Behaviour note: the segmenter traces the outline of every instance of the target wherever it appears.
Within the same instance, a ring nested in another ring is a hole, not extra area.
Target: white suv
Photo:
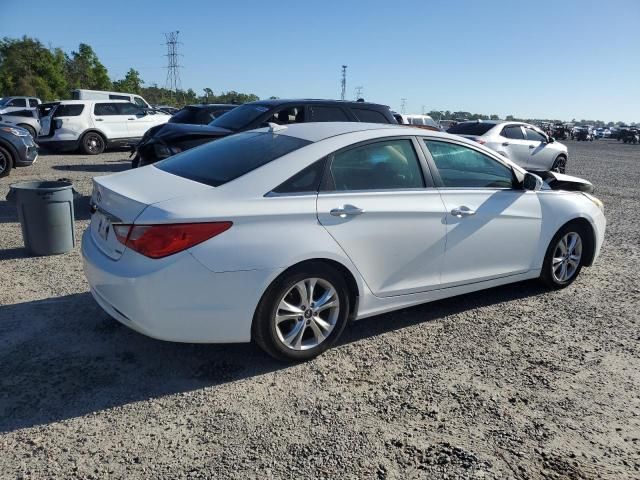
[[[66,151],[79,149],[86,154],[100,154],[109,146],[124,146],[133,144],[140,140],[147,130],[154,126],[166,123],[171,117],[165,114],[145,110],[134,104],[124,101],[69,100],[56,103],[50,110],[47,116],[41,119],[41,132],[37,142],[42,146],[53,150]]]

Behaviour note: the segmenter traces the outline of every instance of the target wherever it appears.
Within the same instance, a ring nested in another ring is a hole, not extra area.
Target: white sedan
[[[230,136],[180,154],[151,166],[94,179],[91,223],[82,240],[83,265],[94,298],[106,312],[124,324],[148,336],[170,341],[211,343],[255,341],[270,354],[280,359],[303,360],[316,356],[336,342],[348,321],[517,281],[538,278],[551,288],[562,288],[574,281],[583,266],[590,266],[599,254],[606,228],[602,202],[585,191],[553,190],[557,188],[590,190],[588,182],[555,173],[544,182],[493,151],[461,137],[404,126],[352,123],[308,123],[259,129]]]

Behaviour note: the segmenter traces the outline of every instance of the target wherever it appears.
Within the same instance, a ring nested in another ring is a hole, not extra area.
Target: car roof
[[[365,131],[383,131],[388,132],[390,136],[403,135],[426,135],[427,131],[423,129],[411,127],[406,125],[388,124],[353,122],[307,122],[276,127],[275,132],[281,134],[298,138],[312,142],[317,142],[335,136]],[[450,137],[446,134],[434,131],[428,131],[428,135]],[[269,128],[262,128],[255,131],[259,131],[268,132]]]
[[[53,102],[51,103],[68,104],[79,104],[100,103],[132,103],[127,100],[121,100],[101,99],[103,100],[97,99],[92,99],[90,100],[61,100],[58,102]]]
[[[250,102],[250,104],[262,105],[272,107],[289,104],[303,103],[308,104],[334,104],[345,105],[353,107],[371,107],[388,109],[389,107],[385,105],[367,102],[348,101],[344,100],[322,99],[268,99],[266,100],[259,100],[254,102]]]
[[[228,107],[232,107],[234,108],[240,105],[230,104],[192,104],[184,107],[182,108],[199,109],[207,109],[211,108]]]

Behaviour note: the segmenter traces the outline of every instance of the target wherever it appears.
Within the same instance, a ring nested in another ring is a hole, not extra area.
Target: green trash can
[[[15,201],[22,230],[24,245],[30,254],[38,256],[60,254],[70,251],[75,245],[74,216],[74,192],[72,183],[65,181],[35,181],[31,182],[24,182],[11,185],[8,199]]]

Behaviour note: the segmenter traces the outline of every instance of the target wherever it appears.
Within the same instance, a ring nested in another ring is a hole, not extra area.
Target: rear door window
[[[118,108],[118,103],[96,103],[94,107],[94,114],[97,116],[101,116],[120,115]]]
[[[374,110],[362,108],[353,108],[353,111],[357,117],[361,122],[372,123],[390,123],[388,119],[380,112]]]
[[[309,121],[316,122],[330,122],[351,121],[347,115],[341,108],[332,106],[317,106],[313,105],[311,109],[312,113],[311,120]]]
[[[259,132],[248,132],[229,136],[173,156],[154,165],[158,168],[169,173],[198,182],[212,186],[220,186],[278,158],[312,143],[308,141],[287,135]]]
[[[54,118],[61,117],[79,116],[83,112],[84,108],[84,104],[62,104],[57,106],[54,113]]]
[[[449,128],[447,131],[449,133],[461,135],[467,135],[480,136],[484,134],[494,127],[496,125],[492,123],[474,122],[463,122]]]
[[[512,139],[524,140],[524,135],[521,126],[517,125],[505,126],[501,132],[501,136]]]
[[[7,103],[6,106],[9,107],[21,107],[26,108],[27,104],[26,99],[13,99]]]

